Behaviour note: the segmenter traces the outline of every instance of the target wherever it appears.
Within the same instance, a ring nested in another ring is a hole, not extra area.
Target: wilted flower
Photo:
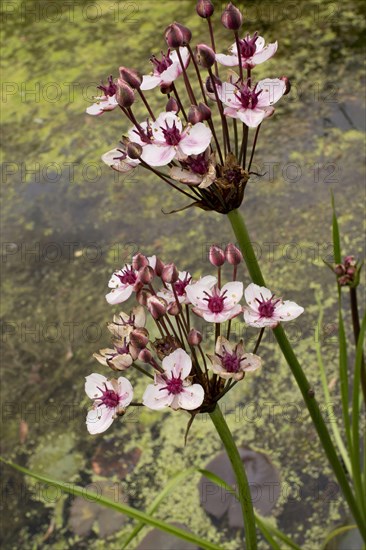
[[[216,277],[206,276],[194,284],[187,286],[186,291],[188,297],[190,301],[194,306],[193,311],[208,322],[222,323],[238,315],[242,312],[242,306],[238,305],[243,293],[243,283],[239,282],[230,282],[226,284],[219,290]]]
[[[188,185],[197,186],[202,189],[207,188],[214,182],[217,176],[216,171],[216,162],[214,153],[210,154],[208,148],[205,152],[198,155],[193,155],[189,156],[183,160],[180,160],[181,167],[174,166],[170,170],[170,176],[175,180]]]
[[[192,362],[190,357],[183,349],[178,349],[162,360],[163,373],[155,374],[155,379],[154,384],[147,387],[143,396],[143,401],[144,405],[151,409],[158,410],[170,407],[175,410],[180,409],[193,410],[199,408],[204,399],[204,388],[199,384],[192,384],[189,378],[192,367]]]
[[[126,408],[131,402],[133,398],[133,390],[129,381],[123,377],[117,379],[109,379],[97,373],[94,373],[86,377],[85,391],[90,399],[94,400],[93,407],[87,414],[86,422],[89,433],[94,434],[101,433],[108,429],[118,415],[124,414]]]
[[[248,307],[244,307],[244,321],[250,326],[261,328],[267,327],[274,328],[282,321],[290,321],[296,318],[303,313],[304,308],[291,301],[283,301],[282,298],[276,298],[274,294],[267,288],[252,283],[244,290],[245,297]]]
[[[258,35],[258,33],[254,33],[252,37],[248,34],[245,38],[239,39],[240,61],[243,68],[252,68],[261,63],[271,58],[276,53],[278,45],[277,42],[266,45],[264,38]],[[236,42],[229,48],[230,55],[220,54],[216,54],[216,60],[220,63],[226,66],[239,66],[239,61],[238,50]]]
[[[183,70],[176,51],[171,51],[169,48],[166,55],[161,51],[162,58],[160,60],[153,56],[150,59],[153,65],[153,73],[150,75],[144,75],[140,89],[143,90],[149,90],[163,84],[164,85],[170,84],[173,82],[182,74]],[[190,55],[188,49],[185,47],[178,48],[185,68],[189,65]]]
[[[132,159],[121,149],[116,148],[111,150],[104,154],[101,158],[103,162],[113,169],[119,172],[126,173],[137,167],[141,162],[137,159]]]
[[[245,373],[256,370],[261,366],[262,362],[261,358],[253,353],[244,353],[244,347],[242,339],[237,345],[234,345],[228,341],[225,337],[219,336],[216,342],[215,355],[208,355],[212,364],[212,371],[224,379],[233,379],[238,381],[244,378]]]

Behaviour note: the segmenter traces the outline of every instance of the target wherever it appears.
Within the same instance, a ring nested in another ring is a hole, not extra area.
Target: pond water
[[[84,114],[99,81],[116,72],[122,63],[148,73],[148,56],[163,49],[162,29],[174,19],[192,28],[193,43],[207,39],[207,28],[194,12],[195,1],[41,2],[15,0],[3,3],[3,118],[2,173],[3,206],[2,365],[2,454],[12,460],[55,477],[84,485],[100,483],[143,510],[175,472],[187,467],[206,465],[222,448],[208,417],[195,420],[186,448],[183,441],[187,417],[183,414],[140,412],[117,423],[101,437],[89,437],[85,427],[85,413],[89,404],[84,394],[84,376],[95,371],[104,372],[91,355],[109,342],[105,325],[113,313],[104,298],[109,275],[138,251],[156,254],[198,275],[210,273],[206,252],[210,243],[224,244],[233,240],[228,221],[223,216],[194,209],[170,216],[162,213],[185,205],[186,201],[140,170],[119,178],[99,161],[101,154],[114,147],[127,126],[116,111],[94,119]],[[278,106],[275,116],[263,125],[254,163],[255,170],[266,175],[250,179],[242,208],[270,288],[303,305],[307,312],[287,330],[318,396],[322,396],[316,364],[314,338],[318,312],[315,303],[316,291],[325,307],[325,324],[321,333],[337,411],[339,390],[336,374],[335,306],[334,279],[321,260],[331,256],[331,188],[335,193],[345,253],[363,257],[362,220],[364,201],[364,174],[362,164],[365,113],[362,69],[363,33],[362,0],[307,2],[240,2],[250,32],[257,30],[270,42],[279,40],[278,54],[256,71],[257,77],[287,75],[293,83],[292,91]],[[278,524],[305,549],[318,549],[328,530],[347,521],[347,513],[291,375],[269,334],[263,343],[264,368],[233,390],[222,405],[239,445],[268,454],[281,475],[281,494],[272,512]],[[62,495],[48,492],[6,468],[2,490],[3,548],[105,548],[118,549],[131,527],[131,521],[108,516],[101,522],[100,513]],[[230,550],[241,548],[242,532],[212,520],[199,505],[198,473],[169,496],[159,508],[159,517],[176,522]],[[223,51],[232,41],[221,27],[216,37]],[[151,94],[153,107],[164,104],[157,94]],[[145,384],[136,378],[137,393]],[[248,273],[243,269],[244,284],[249,282]]]

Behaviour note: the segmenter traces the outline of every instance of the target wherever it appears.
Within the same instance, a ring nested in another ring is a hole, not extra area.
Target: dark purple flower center
[[[126,265],[127,266],[123,269],[122,269],[120,274],[116,273],[116,275],[120,280],[122,284],[129,285],[133,285],[136,283],[137,277],[135,272],[133,268]]]
[[[208,306],[209,310],[213,313],[221,313],[224,309],[224,301],[226,298],[225,293],[226,295],[226,290],[223,295],[220,295],[216,288],[215,288],[212,295],[209,294],[205,291],[206,296],[208,297],[203,299],[208,302]]]
[[[241,172],[241,170],[236,169],[230,169],[225,171],[225,177],[229,183],[235,184],[239,184],[243,176]]]
[[[206,174],[208,170],[208,162],[206,158],[204,153],[198,155],[194,158],[190,157],[185,160],[183,164],[190,169],[195,173],[202,175]]]
[[[167,128],[165,129],[161,127],[166,143],[171,146],[175,146],[178,145],[181,139],[181,135],[179,130],[176,126],[175,120],[172,127],[170,128],[166,122],[166,124]]]
[[[113,390],[108,389],[105,383],[105,388],[104,390],[98,387],[98,389],[102,392],[102,396],[97,399],[101,401],[98,406],[102,405],[103,404],[107,406],[109,408],[115,408],[118,406],[120,399],[119,395]]]
[[[150,60],[154,66],[154,71],[158,72],[160,74],[170,67],[173,63],[169,56],[170,56],[170,50],[169,48],[166,55],[162,50],[161,53],[162,57],[161,60],[157,59],[155,55],[153,55],[150,59]]]
[[[161,390],[166,389],[168,390],[170,394],[176,395],[182,392],[183,390],[183,382],[180,376],[176,379],[172,374],[172,378],[168,379],[164,388],[161,388]]]
[[[235,352],[231,354],[227,352],[226,352],[224,356],[222,358],[222,364],[226,372],[235,373],[239,371],[240,367],[241,358],[237,356]]]
[[[111,74],[108,78],[108,84],[103,86],[103,82],[102,84],[96,87],[99,89],[103,92],[105,96],[110,96],[110,97],[115,95],[117,91],[117,86],[113,81],[113,77]]]
[[[192,277],[187,274],[186,274],[183,280],[182,279],[178,279],[178,280],[174,285],[175,290],[178,296],[184,296],[186,287],[190,282],[192,278]]]
[[[258,102],[258,97],[263,90],[256,91],[257,84],[253,90],[246,84],[240,85],[242,86],[237,85],[238,91],[234,93],[245,109],[253,109],[257,106]]]
[[[276,308],[276,304],[281,301],[279,300],[281,299],[274,300],[274,296],[273,294],[269,300],[264,300],[264,299],[261,293],[262,300],[256,298],[256,300],[259,304],[258,309],[258,311],[261,317],[271,318]]]
[[[146,129],[144,129],[140,126],[134,128],[133,132],[137,134],[140,138],[143,143],[145,143],[150,144],[153,140],[153,133],[152,129],[151,124],[147,118],[147,124]]]
[[[258,38],[258,34],[256,31],[251,39],[248,34],[247,37],[243,39],[239,39],[239,45],[241,57],[245,58],[249,58],[255,54],[256,50],[256,42]]]
[[[122,346],[119,346],[115,345],[115,348],[118,354],[122,355],[124,354],[128,354],[129,352],[129,347],[127,343],[127,339],[125,338],[124,337],[124,341]]]

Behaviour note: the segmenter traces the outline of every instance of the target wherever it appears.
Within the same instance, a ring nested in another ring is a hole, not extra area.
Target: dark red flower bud
[[[138,253],[132,257],[132,265],[133,269],[137,270],[137,271],[146,266],[149,265],[149,262],[146,256],[140,253]]]
[[[283,76],[279,79],[282,80],[285,84],[285,90],[284,95],[288,95],[286,94],[290,93],[291,87],[291,83],[287,76]]]
[[[174,25],[175,25],[179,28],[182,33],[183,37],[183,45],[185,45],[189,44],[192,38],[192,33],[189,28],[179,23],[175,22]]]
[[[184,35],[181,29],[176,23],[171,23],[165,30],[164,34],[165,40],[169,48],[178,48],[184,45]]]
[[[172,301],[174,302],[169,303],[167,310],[168,314],[174,316],[178,315],[181,309],[177,302],[176,301]]]
[[[333,269],[335,274],[339,276],[343,275],[345,273],[345,269],[343,265],[344,264],[337,264]]]
[[[214,12],[214,6],[211,1],[212,0],[198,0],[197,3],[196,7],[196,11],[199,16],[203,18],[208,18],[212,16]]]
[[[142,349],[146,347],[149,341],[149,335],[148,331],[144,328],[136,328],[130,333],[129,338],[132,345],[133,346],[139,349]]]
[[[160,258],[157,257],[156,259],[155,268],[155,272],[158,277],[161,277],[163,270],[165,266],[165,265]]]
[[[136,298],[138,303],[143,306],[147,306],[147,304],[148,300],[152,297],[152,293],[150,291],[143,289],[144,290],[139,290],[136,294]]]
[[[198,331],[196,329],[192,328],[189,333],[187,339],[188,339],[188,343],[193,346],[199,345],[202,341],[202,334]]]
[[[165,315],[166,313],[167,308],[167,304],[165,300],[156,296],[151,296],[147,301],[147,306],[149,311],[154,319],[158,319]]]
[[[172,83],[165,83],[160,85],[160,90],[164,95],[172,93],[173,87]]]
[[[138,359],[143,362],[147,364],[151,364],[153,357],[151,352],[146,348],[145,348],[141,350],[138,356]]]
[[[153,268],[147,265],[140,269],[139,274],[139,280],[144,284],[150,284],[154,277],[154,272]]]
[[[123,80],[133,89],[139,89],[142,82],[142,76],[140,73],[133,69],[122,66],[119,68],[120,78]]]
[[[225,262],[225,254],[223,250],[219,247],[217,245],[213,245],[210,247],[209,254],[209,260],[212,265],[216,267],[221,267]]]
[[[179,274],[178,270],[174,263],[170,263],[165,265],[162,271],[161,279],[166,283],[174,283],[178,280]]]
[[[347,286],[350,282],[350,278],[346,275],[343,276],[338,278],[338,284],[341,286]]]
[[[346,267],[352,266],[352,267],[356,266],[356,261],[354,256],[353,255],[349,255],[344,258],[344,263]]]
[[[121,79],[118,79],[117,85],[118,84],[116,96],[117,101],[119,105],[126,108],[131,107],[134,102],[135,98],[134,93],[132,89],[126,82]]]
[[[179,111],[179,107],[177,102],[175,98],[174,97],[170,97],[167,103],[166,108],[166,112],[173,112],[178,113]]]
[[[213,75],[213,78],[209,77],[206,80],[206,88],[209,93],[213,93],[215,92],[214,87],[214,83],[216,87],[222,85],[222,81],[220,79]]]
[[[140,158],[143,150],[141,145],[135,142],[129,142],[127,146],[127,154],[131,159],[135,159],[135,160]]]
[[[222,23],[227,29],[235,31],[239,30],[242,25],[243,18],[241,13],[239,9],[237,8],[230,2],[225,9],[221,17]]]
[[[196,46],[195,53],[195,58],[198,64],[205,68],[209,68],[213,66],[216,59],[214,50],[206,44],[200,44]]]
[[[187,117],[189,123],[193,125],[203,121],[203,116],[198,107],[199,106],[192,105],[189,110]]]
[[[226,246],[225,251],[225,256],[227,261],[232,265],[236,265],[240,264],[243,258],[241,251],[232,243],[230,243]]]
[[[199,103],[198,108],[202,116],[202,120],[205,121],[210,120],[211,118],[211,110],[207,105],[203,103]]]

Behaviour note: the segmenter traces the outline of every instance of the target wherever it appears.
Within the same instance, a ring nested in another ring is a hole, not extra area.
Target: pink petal
[[[140,88],[142,89],[140,90],[149,90],[154,88],[158,86],[161,82],[161,78],[160,76],[148,75],[144,75],[143,78]]]
[[[100,103],[94,103],[94,104],[90,106],[86,109],[86,113],[90,115],[97,116],[103,113],[104,112],[100,105]]]
[[[243,283],[238,281],[234,282],[230,282],[224,285],[221,290],[220,295],[224,295],[225,292],[225,298],[224,305],[225,309],[227,308],[231,308],[237,304],[241,299],[243,295]]]
[[[204,299],[208,297],[204,292],[209,292],[212,288],[217,282],[216,278],[212,276],[206,276],[201,279],[197,282],[186,287],[186,293],[188,298],[192,304],[200,309],[207,310],[207,301]]]
[[[128,158],[121,160],[117,158],[121,156],[121,152],[116,149],[107,152],[101,157],[102,161],[110,167],[119,172],[126,173],[134,169],[141,161]]]
[[[276,319],[283,321],[288,321],[292,320],[296,318],[304,312],[304,308],[291,301],[285,301],[281,304],[278,304],[275,310],[275,315]]]
[[[277,40],[275,43],[268,44],[266,47],[260,50],[259,51],[257,47],[257,50],[251,59],[251,62],[254,66],[264,62],[269,59],[276,53],[278,46]]]
[[[258,126],[262,122],[266,116],[265,110],[255,108],[257,109],[244,109],[238,111],[238,118],[243,122],[249,127],[254,128]]]
[[[174,394],[169,394],[168,390],[165,390],[163,385],[158,384],[154,385],[149,385],[146,389],[143,396],[142,401],[144,405],[151,409],[156,410],[160,410],[170,406],[174,398]]]
[[[127,285],[119,288],[112,289],[112,291],[106,295],[106,299],[109,304],[114,305],[121,303],[127,300],[131,295],[133,291],[133,286],[131,285]]]
[[[210,143],[212,136],[212,131],[201,122],[200,122],[189,128],[185,130],[183,139],[179,142],[179,148],[183,153],[187,155],[198,154],[204,152]]]
[[[176,151],[174,147],[166,145],[162,145],[148,144],[143,147],[143,151],[141,157],[141,159],[149,165],[157,167],[160,166],[164,166],[170,163],[176,155]]]
[[[198,384],[193,384],[193,385],[185,387],[183,392],[178,395],[178,401],[180,408],[187,410],[193,410],[199,407],[202,403],[204,399],[204,390],[202,386]]]
[[[256,299],[257,298],[260,300],[264,299],[265,300],[270,300],[273,294],[270,290],[265,287],[257,285],[251,282],[246,288],[244,292],[246,302],[254,311],[258,311],[258,303]]]
[[[131,384],[129,380],[124,377],[119,377],[117,381],[118,383],[118,394],[120,397],[120,406],[125,407],[127,407],[131,402],[133,398],[133,389]]]
[[[104,383],[108,382],[106,377],[98,373],[93,373],[85,378],[86,382],[85,383],[85,391],[89,398],[95,399],[101,395],[101,390],[97,388],[104,388]]]
[[[173,112],[169,111],[170,112],[164,112],[160,114],[152,126],[153,134],[154,138],[156,142],[160,142],[165,144],[165,138],[162,129],[166,129],[167,127],[171,128],[175,125],[181,134],[182,130],[182,123],[179,117]]]
[[[200,184],[202,181],[202,176],[193,172],[189,170],[177,167],[173,167],[170,171],[170,176],[174,179],[183,183],[189,184],[196,185]]]
[[[251,372],[256,370],[261,367],[262,363],[262,361],[260,357],[254,354],[250,353],[246,355],[246,359],[241,361],[241,369],[246,372]]]
[[[223,82],[222,86],[217,86],[217,90],[218,96],[223,103],[229,107],[236,108],[240,108],[242,107],[241,103],[235,94],[239,90],[232,84],[227,82]]]
[[[162,363],[162,367],[170,378],[172,374],[176,378],[180,376],[182,380],[186,379],[189,375],[191,371],[192,367],[192,362],[190,357],[183,349],[179,348],[163,359]]]
[[[216,54],[216,60],[220,63],[225,66],[235,66],[239,65],[239,63],[238,56],[234,54],[235,55]]]
[[[86,420],[87,428],[90,434],[97,434],[101,433],[105,431],[110,427],[113,422],[115,413],[115,409],[104,406],[106,405],[102,405],[92,409],[88,412]]]
[[[257,107],[266,107],[275,104],[283,95],[286,89],[285,82],[279,79],[264,79],[259,82],[257,86],[256,91],[262,90],[258,98],[258,102]]]

